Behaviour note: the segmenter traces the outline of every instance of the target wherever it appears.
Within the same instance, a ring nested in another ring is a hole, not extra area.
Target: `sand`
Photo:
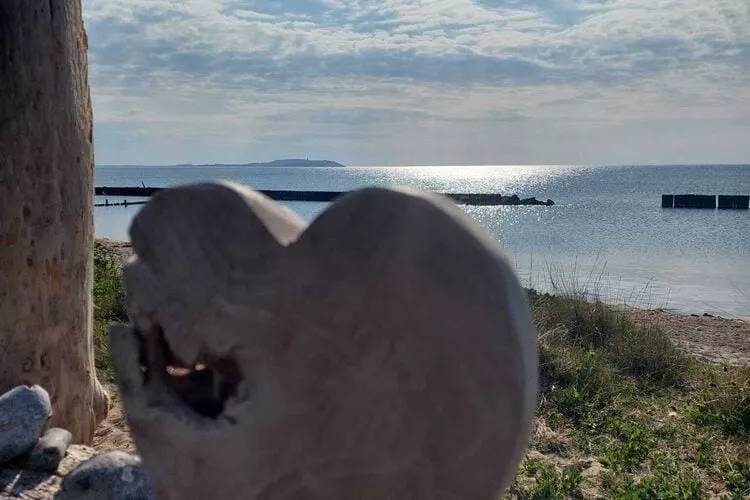
[[[657,326],[670,336],[676,344],[695,358],[708,363],[734,365],[743,365],[750,364],[750,322],[736,319],[728,319],[707,314],[701,315],[676,314],[659,309],[647,310],[628,308],[628,313],[634,322],[639,324]]]

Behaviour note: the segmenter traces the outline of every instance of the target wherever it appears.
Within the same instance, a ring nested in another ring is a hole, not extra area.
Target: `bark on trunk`
[[[49,425],[69,429],[76,442],[91,442],[97,424],[106,416],[109,399],[96,378],[92,343],[93,161],[91,104],[88,84],[86,35],[83,27],[80,0],[1,0],[0,5],[0,393],[20,384],[41,384],[50,394],[54,413]]]

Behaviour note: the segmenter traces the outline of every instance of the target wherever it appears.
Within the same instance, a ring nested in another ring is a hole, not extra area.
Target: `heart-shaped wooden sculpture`
[[[156,195],[136,217],[130,231],[136,255],[125,268],[131,325],[113,325],[111,343],[118,384],[139,453],[161,499],[491,500],[508,485],[528,443],[537,392],[537,360],[535,336],[523,290],[497,244],[448,199],[432,194],[376,188],[358,190],[339,199],[307,227],[297,216],[251,189],[228,183],[204,183],[165,190]]]

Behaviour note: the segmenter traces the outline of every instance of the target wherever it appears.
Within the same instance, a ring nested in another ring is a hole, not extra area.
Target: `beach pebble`
[[[83,463],[67,475],[62,482],[62,488],[55,498],[59,500],[71,499],[82,500],[149,500],[155,498],[152,485],[146,473],[141,467],[141,461],[139,457],[119,451],[114,451],[95,456]]]
[[[45,433],[32,450],[26,461],[26,466],[32,469],[51,472],[55,472],[65,455],[72,440],[72,435],[69,431],[59,428],[52,428],[45,432]]]
[[[19,498],[29,500],[45,500],[54,498],[60,488],[62,481],[62,476],[74,469],[83,462],[95,455],[95,450],[90,447],[74,444],[69,447],[67,452],[56,472],[50,472],[28,469],[24,463],[17,461],[0,467],[0,500],[4,500],[8,498]]]
[[[49,395],[41,386],[35,385],[31,387],[25,386],[19,386],[0,396],[0,465],[16,458],[32,449],[37,442],[45,424],[52,413]]]

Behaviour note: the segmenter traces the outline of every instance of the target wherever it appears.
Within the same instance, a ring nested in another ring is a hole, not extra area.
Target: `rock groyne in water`
[[[549,199],[545,201],[533,197],[521,198],[515,194],[509,196],[493,193],[456,193],[444,192],[439,194],[451,198],[458,204],[487,206],[504,205],[545,206],[553,206],[555,202]],[[348,191],[318,191],[296,190],[257,190],[274,201],[280,201],[332,202],[337,198],[348,193]],[[117,196],[150,197],[165,188],[155,187],[115,187],[103,186],[95,188],[95,196]],[[108,203],[104,206],[116,205]],[[127,204],[134,204],[132,201]]]

